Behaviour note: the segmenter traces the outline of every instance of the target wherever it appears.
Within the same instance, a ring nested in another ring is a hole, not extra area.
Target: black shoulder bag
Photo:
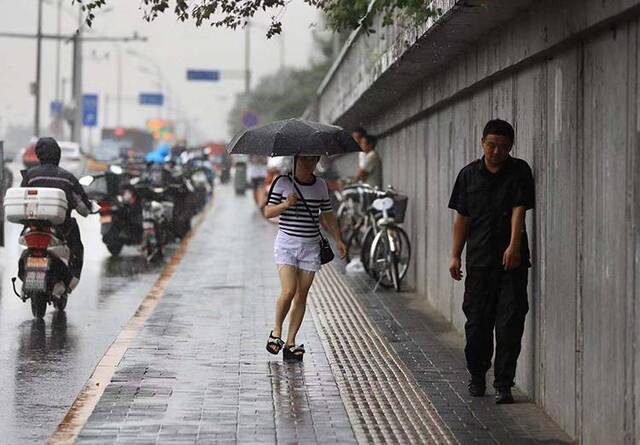
[[[318,228],[318,235],[320,236],[320,260],[323,265],[328,263],[332,261],[335,257],[334,253],[328,240],[324,237]],[[311,217],[314,222],[316,221],[315,217],[295,182],[294,178],[290,177],[290,178],[297,193]],[[319,221],[318,222],[318,227],[320,226]]]

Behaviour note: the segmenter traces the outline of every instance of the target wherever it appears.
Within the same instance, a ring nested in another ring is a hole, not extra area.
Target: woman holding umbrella
[[[282,350],[285,359],[302,359],[305,352],[304,345],[296,343],[296,338],[305,314],[307,296],[315,275],[320,269],[320,222],[330,230],[336,242],[340,256],[344,258],[346,254],[346,248],[341,238],[335,213],[332,208],[326,183],[313,174],[321,157],[313,156],[295,156],[295,177],[280,177],[275,183],[264,211],[266,218],[280,217],[279,228],[274,247],[274,252],[282,289],[276,304],[275,326],[268,338],[267,351],[276,355]],[[286,343],[281,339],[283,323],[288,314],[290,318]]]
[[[266,348],[269,353],[276,355],[282,350],[285,359],[302,360],[305,352],[304,345],[296,343],[296,338],[304,317],[308,292],[322,263],[327,261],[325,240],[320,231],[320,223],[330,231],[335,240],[339,255],[344,258],[347,252],[340,234],[335,213],[332,208],[326,183],[313,175],[321,156],[360,151],[358,144],[342,128],[299,119],[288,119],[245,131],[236,136],[229,145],[230,154],[258,154],[270,156],[294,156],[293,175],[276,177],[263,212],[266,218],[280,217],[279,228],[274,247],[275,258],[281,283],[281,292],[276,304],[275,325],[268,338]],[[281,338],[284,320],[289,314],[289,326],[285,343]]]

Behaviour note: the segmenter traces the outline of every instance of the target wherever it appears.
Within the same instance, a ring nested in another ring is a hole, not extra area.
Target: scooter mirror
[[[117,175],[121,175],[123,172],[123,168],[117,165],[111,165],[109,168],[109,170],[113,173]]]
[[[88,176],[84,176],[79,179],[79,183],[84,186],[88,186],[92,184],[94,181],[94,177],[90,175],[86,175]]]

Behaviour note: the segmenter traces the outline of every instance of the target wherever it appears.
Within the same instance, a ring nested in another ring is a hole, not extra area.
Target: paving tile
[[[271,250],[276,228],[259,216],[249,198],[234,198],[228,189],[217,190],[217,203],[193,239],[158,306],[132,343],[78,439],[78,444],[290,444],[415,443],[568,443],[568,437],[537,407],[518,394],[519,403],[511,407],[496,407],[489,396],[479,401],[467,396],[463,355],[459,345],[442,339],[447,324],[425,310],[415,311],[421,297],[387,292],[373,293],[363,276],[344,276],[335,265],[322,271],[317,281],[335,290],[324,301],[313,288],[310,309],[299,337],[308,348],[304,363],[287,363],[265,352],[265,340],[271,326],[279,286]],[[350,295],[335,295],[336,286],[345,286]],[[435,434],[428,435],[429,427],[437,426]]]
[[[320,339],[309,317],[304,324],[300,336],[309,347],[303,363],[287,363],[265,352],[266,338],[271,328],[279,284],[271,250],[276,227],[260,218],[249,199],[236,199],[222,189],[218,202],[190,243],[188,252],[179,265],[160,302],[128,349],[105,392],[78,438],[77,443],[172,443],[252,443],[355,443],[355,437]],[[231,221],[236,223],[233,230],[228,230]]]
[[[433,308],[429,307],[424,296],[410,293],[399,293],[380,289],[373,293],[372,284],[365,274],[349,275],[341,273],[339,278],[345,281],[370,318],[375,318],[377,327],[414,376],[417,383],[460,443],[539,444],[564,444],[573,443],[570,437],[537,406],[516,390],[514,395],[518,403],[507,406],[495,406],[491,389],[484,398],[478,399],[469,396],[466,387],[468,376],[465,366],[464,353],[464,340]],[[343,272],[343,266],[333,266]],[[492,376],[487,375],[487,381],[491,382]]]

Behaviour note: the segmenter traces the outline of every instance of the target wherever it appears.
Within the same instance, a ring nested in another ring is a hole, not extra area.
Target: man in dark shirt
[[[467,247],[465,288],[463,308],[467,321],[465,325],[466,343],[465,352],[468,370],[471,375],[469,391],[472,396],[484,396],[486,388],[485,376],[491,365],[493,353],[493,333],[495,328],[496,352],[494,367],[496,395],[496,403],[513,403],[511,388],[514,384],[517,360],[520,352],[526,314],[528,310],[527,288],[528,270],[531,264],[525,224],[525,211],[534,207],[535,195],[532,171],[526,162],[510,156],[514,140],[514,129],[507,121],[490,120],[484,128],[482,142],[484,156],[463,168],[457,177],[448,207],[456,211],[453,228],[453,250],[449,269],[453,280],[462,280],[461,255],[466,242]]]
[[[59,228],[66,241],[71,253],[69,267],[72,277],[69,283],[66,283],[70,290],[74,289],[79,281],[83,265],[83,258],[84,248],[82,243],[79,229],[75,218],[71,217],[71,212],[74,208],[81,216],[88,216],[92,205],[83,188],[74,175],[58,166],[61,158],[61,150],[55,139],[48,137],[44,137],[39,139],[36,145],[36,154],[41,164],[22,171],[23,180],[20,187],[37,187],[56,188],[64,190],[68,204],[68,209],[65,222]]]

